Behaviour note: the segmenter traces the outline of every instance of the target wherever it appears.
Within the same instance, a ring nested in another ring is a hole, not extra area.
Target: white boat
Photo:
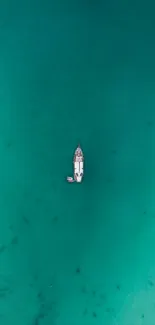
[[[79,144],[76,150],[75,150],[73,162],[74,166],[74,177],[67,177],[68,182],[76,182],[81,183],[84,175],[84,156],[81,148]]]

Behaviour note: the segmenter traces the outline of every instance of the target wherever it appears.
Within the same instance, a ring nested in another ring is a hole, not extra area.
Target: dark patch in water
[[[5,285],[1,287],[0,288],[0,299],[6,298],[9,293],[11,292],[10,288],[6,285]]]
[[[43,304],[44,302],[44,296],[41,290],[39,293],[38,291],[37,297],[40,303]]]
[[[7,247],[5,245],[1,245],[0,248],[0,254],[4,252],[5,251]]]
[[[87,289],[85,285],[83,286],[82,287],[81,291],[84,295],[85,294],[87,293]]]
[[[119,292],[121,290],[121,286],[118,284],[116,287],[116,288]]]
[[[107,309],[106,307],[106,312],[114,316],[115,312],[114,308],[108,307]]]
[[[58,221],[58,216],[56,216],[52,218],[53,225],[54,223],[55,225]]]
[[[148,282],[149,286],[153,287],[154,285],[154,283],[150,280],[148,280]]]
[[[97,318],[97,316],[96,312],[93,312],[92,314],[93,318]]]
[[[105,294],[101,294],[100,296],[101,300],[105,302],[106,300],[106,295]]]
[[[147,124],[148,127],[152,128],[153,126],[153,121],[148,121]]]
[[[13,237],[13,239],[11,241],[11,245],[17,245],[19,241],[18,238],[18,236],[17,236]]]
[[[37,315],[33,323],[33,325],[39,325],[39,319]]]
[[[8,148],[12,147],[12,143],[10,142],[7,143],[7,148]]]
[[[22,218],[25,224],[28,225],[30,224],[30,222],[28,218],[24,216]]]
[[[81,272],[81,271],[80,267],[77,267],[76,270],[76,274],[80,274]]]
[[[47,315],[47,310],[45,302],[44,296],[42,292],[43,291],[39,291],[37,295],[39,305],[39,309],[38,313],[35,318],[33,322],[34,325],[39,325],[41,319],[45,318]]]
[[[88,313],[88,311],[86,307],[84,311],[83,310],[83,314],[85,317]]]
[[[93,297],[97,296],[96,295],[96,290],[93,290],[92,293]]]

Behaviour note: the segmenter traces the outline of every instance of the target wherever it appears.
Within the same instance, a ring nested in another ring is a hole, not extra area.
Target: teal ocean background
[[[155,320],[155,19],[153,2],[84,0],[68,1],[2,1],[0,5],[0,199],[0,325],[155,325]],[[73,173],[73,154],[79,142],[85,154],[85,176],[82,184],[68,184],[65,178]]]

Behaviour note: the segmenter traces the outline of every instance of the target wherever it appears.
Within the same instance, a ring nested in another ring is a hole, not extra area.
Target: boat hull
[[[84,173],[84,157],[83,152],[80,146],[79,145],[75,151],[73,163],[74,165],[74,180],[79,183],[81,183],[83,179]]]

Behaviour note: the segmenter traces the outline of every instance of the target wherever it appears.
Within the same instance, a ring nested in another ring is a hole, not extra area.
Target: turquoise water
[[[154,251],[155,241],[155,60],[154,36],[155,32],[154,7],[151,3],[115,1],[61,1],[51,3],[32,1],[3,1],[0,5],[0,147],[1,156],[0,181],[1,186],[0,205],[0,325],[7,325],[155,325],[155,256]],[[79,141],[85,154],[85,176],[83,184],[67,184],[66,177],[72,174],[72,162],[74,151]]]

